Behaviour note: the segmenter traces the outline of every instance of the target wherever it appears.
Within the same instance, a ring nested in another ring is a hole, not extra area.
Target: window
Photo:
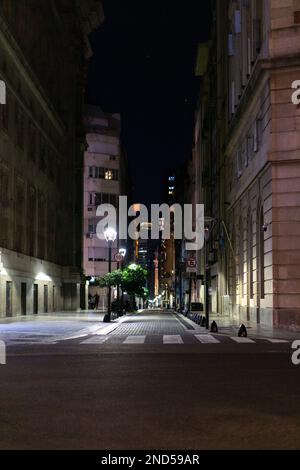
[[[244,236],[243,221],[241,216],[239,223],[239,276],[240,296],[241,300],[244,295],[244,284],[243,280],[244,274]]]
[[[94,200],[94,204],[97,206],[103,204],[111,204],[115,206],[116,208],[118,200],[118,195],[114,194],[106,193],[95,193]],[[90,202],[91,205],[93,205],[93,202]]]
[[[117,157],[115,156],[111,156],[113,155],[109,156],[109,160],[114,161],[115,161]]]
[[[260,298],[264,300],[265,294],[265,290],[264,286],[265,278],[264,269],[265,265],[264,260],[264,217],[263,206],[261,206],[259,211],[258,218],[258,241],[259,245],[258,250],[259,258],[258,256],[259,270],[259,288]]]
[[[112,180],[113,178],[113,172],[112,170],[108,170],[108,168],[105,172],[105,179],[108,180]]]
[[[22,150],[24,147],[24,116],[22,111],[19,106],[17,106],[16,111],[16,120],[17,144]]]
[[[104,168],[100,167],[95,167],[95,170],[94,177],[98,179],[103,179],[104,177],[105,172]]]
[[[105,193],[101,193],[103,194],[98,194],[96,195],[96,199],[97,201],[97,198],[99,198],[97,202],[96,202],[96,206],[97,205],[102,203],[103,204],[108,204],[109,202],[109,194]]]
[[[118,179],[118,170],[114,169],[107,168],[101,167],[89,167],[89,177],[92,178],[100,179],[113,180],[117,181]]]
[[[242,173],[242,159],[243,157],[241,149],[238,149],[236,153],[236,178],[239,179],[241,177]]]
[[[39,168],[42,172],[46,172],[47,162],[46,163],[47,157],[47,151],[45,142],[41,142],[40,149],[39,167]]]
[[[31,122],[29,125],[29,157],[34,163],[36,159],[37,143],[37,133],[35,128],[33,124]]]
[[[258,152],[258,120],[256,119],[253,126],[253,150],[254,152]]]
[[[256,58],[259,53],[261,49],[263,34],[263,7],[264,9],[263,3],[265,3],[260,0],[255,0],[255,18],[253,18],[253,51],[254,59],[257,59]]]
[[[248,149],[247,140],[245,140],[243,145],[242,148],[242,154],[241,159],[242,157],[243,166],[246,167],[248,166],[248,160],[249,162],[248,155]]]
[[[233,56],[234,54],[234,41],[233,34],[229,34],[228,37],[228,54],[229,56]]]
[[[107,248],[101,247],[89,247],[88,250],[88,260],[90,261],[99,262],[103,262],[107,261]]]
[[[31,186],[28,191],[27,210],[27,220],[31,223],[27,223],[27,241],[28,245],[27,250],[29,256],[34,256],[35,252],[35,245],[36,223],[36,192],[35,188]]]
[[[55,180],[56,162],[56,157],[55,153],[51,150],[49,149],[48,167],[48,171],[49,177],[53,182]]]
[[[8,168],[2,168],[1,163],[0,165],[0,224],[0,246],[9,247],[9,219],[10,197],[10,174]]]
[[[249,133],[247,137],[247,156],[248,164],[250,159],[253,156],[254,142],[253,134],[251,133]]]
[[[9,107],[7,101],[7,96],[6,98],[6,104],[4,105],[0,104],[0,129],[4,129],[6,132],[8,129],[8,111]]]
[[[298,10],[299,11],[294,11],[294,24],[300,24],[300,11]]]
[[[96,219],[92,218],[88,220],[88,232],[92,234],[95,234],[96,233],[97,221]]]
[[[249,210],[248,221],[248,253],[247,257],[248,277],[248,284],[249,298],[253,300],[253,229],[252,216]]]

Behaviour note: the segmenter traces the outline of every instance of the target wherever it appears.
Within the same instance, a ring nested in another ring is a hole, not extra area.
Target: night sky
[[[86,100],[89,104],[98,104],[105,112],[120,112],[122,117],[122,141],[127,153],[133,182],[133,194],[135,202],[159,202],[162,198],[162,177],[166,168],[180,165],[190,156],[192,147],[194,111],[199,87],[198,81],[194,76],[194,68],[197,44],[209,39],[210,10],[209,1],[197,0],[186,0],[181,3],[167,0],[154,1],[142,0],[103,0],[105,20],[100,29],[92,33],[91,40],[94,55],[90,62]]]

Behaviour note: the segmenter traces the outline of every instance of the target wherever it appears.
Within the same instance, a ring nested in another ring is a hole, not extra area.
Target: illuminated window
[[[112,180],[113,178],[113,174],[112,170],[106,170],[105,173],[105,179],[108,180]]]

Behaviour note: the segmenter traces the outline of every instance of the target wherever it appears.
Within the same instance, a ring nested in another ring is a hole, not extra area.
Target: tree
[[[116,270],[110,273],[105,274],[102,278],[99,279],[99,283],[100,287],[113,287],[120,286],[123,291],[127,291],[131,295],[137,295],[146,299],[148,294],[146,287],[147,271],[139,265],[130,265],[123,270]]]
[[[130,265],[122,271],[122,286],[129,294],[133,295],[137,295],[144,298],[145,293],[144,289],[146,284],[147,274],[147,270],[138,265]]]
[[[99,283],[100,287],[115,287],[119,285],[122,286],[122,271],[120,270],[116,270],[114,271],[106,274],[101,278],[99,278]]]

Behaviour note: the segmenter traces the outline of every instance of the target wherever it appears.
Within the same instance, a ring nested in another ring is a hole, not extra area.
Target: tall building
[[[257,324],[295,329],[300,329],[300,204],[299,198],[300,176],[300,138],[299,125],[300,109],[291,102],[292,82],[300,78],[300,5],[298,1],[275,0],[224,1],[214,0],[213,5],[213,18],[212,39],[209,49],[209,57],[204,65],[198,62],[202,83],[195,129],[195,143],[196,167],[201,173],[198,183],[198,199],[206,204],[207,227],[209,235],[206,245],[207,272],[212,294],[211,301],[212,312],[229,315],[233,318]]]
[[[96,232],[96,228],[100,219],[96,215],[96,210],[99,205],[107,203],[112,204],[117,210],[119,195],[124,194],[124,182],[121,177],[125,166],[120,145],[120,114],[105,114],[98,106],[85,106],[84,121],[86,132],[87,147],[84,159],[84,220],[83,235],[84,269],[85,275],[92,278],[104,276],[108,271],[108,245],[106,241],[98,238]],[[101,289],[91,281],[89,291],[93,296],[97,291],[100,297],[99,307],[105,307],[107,298],[105,289]],[[118,241],[117,238],[112,248],[112,270],[117,269],[117,264],[114,260],[114,256],[118,250]]]
[[[167,239],[162,239],[160,245],[160,287],[162,295],[162,301],[164,306],[168,307],[173,307],[175,303],[175,251],[174,228],[173,220],[171,217],[170,226],[170,237]],[[174,203],[178,202],[177,196],[178,186],[177,182],[178,178],[178,170],[174,169],[166,169],[164,177],[164,201],[171,207]],[[161,224],[165,224],[163,220]]]
[[[95,0],[84,0],[80,2],[58,0],[50,2],[2,0],[0,12],[0,78],[6,85],[6,104],[0,104],[0,248],[1,252],[0,291],[0,317],[79,308],[79,295],[81,279],[82,253],[81,237],[82,213],[82,170],[84,143],[84,134],[82,130],[82,106],[86,61],[90,54],[88,33],[103,22],[102,2]]]

